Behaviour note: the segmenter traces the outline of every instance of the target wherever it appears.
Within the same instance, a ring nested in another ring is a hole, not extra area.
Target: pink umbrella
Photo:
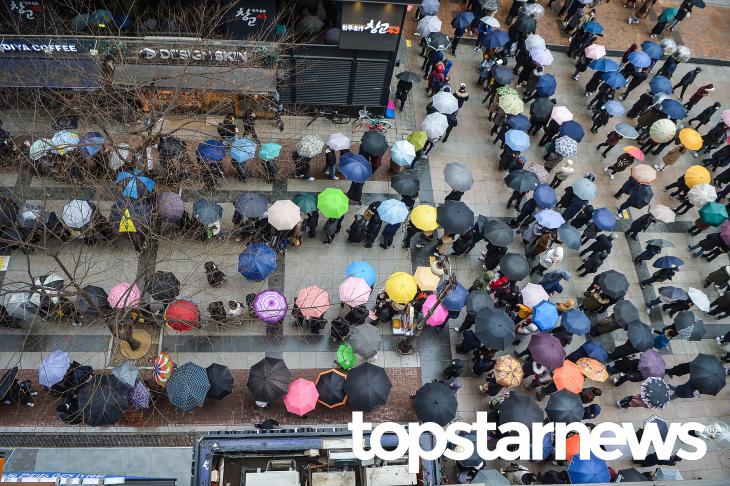
[[[553,107],[551,115],[551,119],[555,120],[558,124],[562,125],[566,121],[573,120],[573,115],[571,111],[565,106],[561,105]]]
[[[432,314],[427,321],[427,324],[431,326],[437,326],[441,325],[445,322],[448,317],[448,311],[442,304],[438,304],[438,305]],[[430,294],[426,299],[422,307],[422,312],[424,316],[428,313],[433,306],[437,303],[437,298],[435,294]]]
[[[356,277],[348,277],[339,287],[340,301],[354,307],[360,305],[367,303],[372,289],[368,285],[364,278]]]
[[[585,48],[584,52],[587,58],[592,59],[600,59],[606,55],[606,50],[604,46],[596,44],[593,44]]]
[[[315,383],[301,378],[289,383],[288,392],[283,398],[286,409],[291,413],[301,416],[315,409],[319,394],[317,389]]]
[[[725,125],[729,127],[730,127],[730,109],[727,109],[722,112],[722,119]]]
[[[327,310],[330,306],[328,295],[326,291],[317,286],[310,286],[300,290],[295,302],[298,307],[304,316],[309,317],[321,317]]]
[[[548,66],[552,64],[554,59],[552,54],[547,48],[543,47],[539,47],[529,51],[530,56],[533,61],[543,66]]]
[[[113,308],[135,307],[141,302],[141,291],[137,285],[126,282],[121,282],[111,289],[108,295],[108,303]]]

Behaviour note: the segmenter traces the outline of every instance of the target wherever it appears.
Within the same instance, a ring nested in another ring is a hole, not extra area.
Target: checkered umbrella
[[[350,334],[347,339],[354,352],[365,358],[369,358],[376,355],[382,343],[382,337],[377,327],[363,324],[361,325],[352,327]]]
[[[188,362],[174,369],[167,383],[166,388],[169,400],[172,405],[184,411],[189,411],[202,405],[210,388],[210,382],[205,369],[191,362]]]

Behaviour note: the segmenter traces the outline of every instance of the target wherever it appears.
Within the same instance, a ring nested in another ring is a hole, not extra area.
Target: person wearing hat
[[[452,94],[456,97],[458,104],[458,108],[461,109],[463,105],[469,98],[469,94],[467,90],[467,87],[465,83],[461,83],[458,90]]]

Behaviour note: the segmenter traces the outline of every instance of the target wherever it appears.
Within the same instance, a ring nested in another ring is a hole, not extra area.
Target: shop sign
[[[148,60],[179,60],[186,61],[217,62],[223,63],[232,62],[244,62],[248,60],[247,51],[228,50],[190,49],[164,48],[152,48],[146,47],[139,50],[138,54],[141,59]]]
[[[12,17],[18,17],[22,20],[27,21],[36,21],[43,13],[42,0],[6,0],[5,3],[8,11]]]
[[[274,21],[276,16],[276,4],[274,0],[238,0],[231,8],[226,15],[227,19],[226,26],[228,33],[237,39],[245,39],[254,38],[260,36],[262,32],[266,32]]]
[[[339,47],[345,49],[355,49],[393,51],[397,48],[405,6],[387,3],[352,2],[354,3],[343,3],[341,30]]]
[[[45,41],[31,42],[7,39],[3,39],[0,43],[0,52],[5,53],[30,53],[34,52],[38,53],[53,54],[58,52],[69,53],[76,53],[83,52],[86,50],[75,42],[53,42]]]

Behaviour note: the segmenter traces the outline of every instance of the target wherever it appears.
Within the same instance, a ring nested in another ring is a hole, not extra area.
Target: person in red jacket
[[[684,106],[688,113],[698,102],[699,102],[706,96],[715,89],[713,84],[709,84],[700,87],[690,98]]]

